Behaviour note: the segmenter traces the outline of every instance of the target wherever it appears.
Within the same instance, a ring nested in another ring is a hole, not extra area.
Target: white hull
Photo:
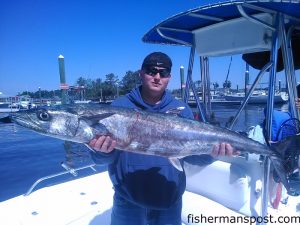
[[[19,107],[12,106],[10,103],[1,103],[0,106],[0,113],[6,113],[15,112],[19,111]]]
[[[83,178],[40,189],[32,193],[28,196],[19,196],[0,203],[0,224],[11,225],[54,225],[92,225],[96,224],[109,225],[112,205],[113,193],[112,185],[107,172],[102,172]],[[231,164],[226,162],[218,161],[204,168],[185,166],[189,172],[187,182],[187,189],[183,197],[182,224],[207,224],[205,223],[196,223],[196,216],[214,217],[219,216],[227,216],[231,218],[236,218],[239,216],[253,216],[260,211],[259,204],[260,198],[256,198],[253,191],[253,182],[256,179],[251,179],[247,176],[232,181],[232,169],[230,169]],[[269,215],[276,217],[283,216],[289,218],[292,216],[300,216],[299,205],[300,197],[289,197],[288,204],[285,205],[281,204],[278,210],[268,208]],[[260,164],[256,163],[248,167],[249,174],[259,171]],[[193,214],[193,221],[190,214]]]
[[[0,108],[0,113],[8,113],[15,112],[19,111],[19,109],[13,108]]]
[[[268,95],[252,95],[249,100],[248,103],[251,104],[266,104],[268,99]],[[226,95],[225,98],[226,101],[236,101],[243,102],[245,98],[245,95],[243,94],[233,94],[231,95]],[[288,98],[286,94],[284,93],[280,93],[282,94],[276,94],[274,97],[274,104],[284,103],[288,101]]]

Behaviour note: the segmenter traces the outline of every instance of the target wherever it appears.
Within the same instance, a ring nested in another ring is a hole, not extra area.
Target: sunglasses
[[[158,73],[159,73],[161,78],[167,78],[171,76],[170,73],[171,72],[167,69],[157,69],[153,67],[149,67],[151,68],[145,68],[144,71],[147,75],[154,76]]]

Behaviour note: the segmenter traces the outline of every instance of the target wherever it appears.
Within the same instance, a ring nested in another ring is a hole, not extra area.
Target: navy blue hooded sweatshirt
[[[186,184],[186,180],[184,172],[180,172],[173,166],[171,164],[167,158],[156,156],[137,154],[124,151],[114,150],[113,152],[108,154],[102,153],[96,153],[92,154],[94,161],[101,164],[107,163],[109,164],[108,169],[110,177],[115,189],[115,193],[127,200],[142,207],[154,209],[167,209],[180,199],[185,189]],[[187,118],[193,119],[193,114],[189,106],[171,96],[169,92],[165,92],[159,104],[154,105],[150,105],[143,101],[140,90],[142,88],[140,87],[134,89],[128,94],[117,99],[112,104],[113,106],[117,106],[145,110],[151,112],[165,112],[168,110],[183,106],[184,110],[181,111],[179,116]]]

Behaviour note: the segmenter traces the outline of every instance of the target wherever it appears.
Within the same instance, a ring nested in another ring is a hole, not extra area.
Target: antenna
[[[227,73],[225,81],[226,86],[227,85],[228,77],[229,75],[232,62],[232,55],[230,58],[230,61]]]

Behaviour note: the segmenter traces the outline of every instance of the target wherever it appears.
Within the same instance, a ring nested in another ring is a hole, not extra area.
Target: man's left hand
[[[229,143],[223,143],[215,145],[214,145],[213,149],[211,153],[211,156],[215,157],[222,156],[235,156],[240,154],[240,152],[235,150]]]

